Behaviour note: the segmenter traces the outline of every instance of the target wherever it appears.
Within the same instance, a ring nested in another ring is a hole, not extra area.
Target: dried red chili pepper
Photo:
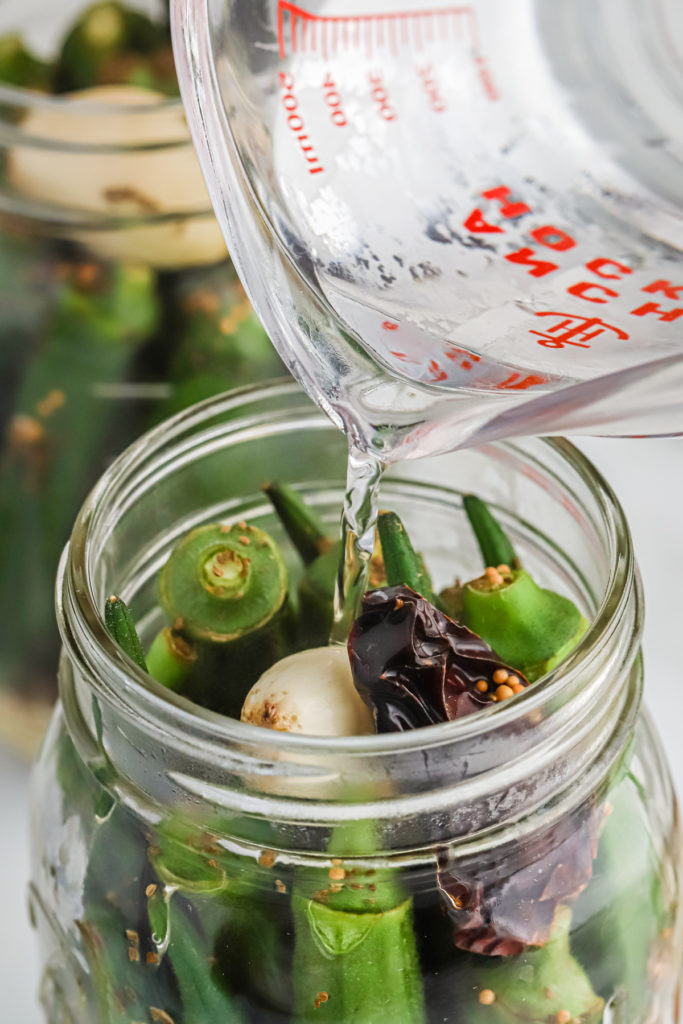
[[[407,586],[393,586],[364,594],[361,614],[353,625],[348,644],[350,661],[356,687],[373,712],[378,732],[403,731],[459,718],[482,709],[497,700],[504,700],[526,684],[526,680],[504,663],[480,637],[447,616]]]
[[[361,614],[354,624],[349,639],[349,653],[355,685],[374,713],[378,732],[401,731],[446,721],[476,712],[498,699],[501,675],[506,672],[516,686],[526,685],[526,680],[510,669],[480,637],[444,614],[407,586],[394,586],[365,594]],[[528,947],[543,946],[550,938],[558,907],[577,898],[591,878],[602,815],[600,808],[586,807],[570,822],[566,821],[527,842],[493,854],[489,864],[478,855],[471,864],[459,857],[451,862],[447,849],[438,853],[438,885],[453,927],[454,945],[464,950],[490,956],[516,955]],[[512,688],[503,682],[503,686],[511,696]]]
[[[584,807],[572,818],[525,843],[516,845],[505,854],[496,852],[488,863],[480,857],[469,864],[461,859],[451,860],[447,849],[438,853],[438,885],[453,927],[454,944],[460,949],[491,956],[510,956],[521,952],[529,946],[542,946],[550,939],[558,907],[577,898],[590,882],[604,811],[601,807]]]

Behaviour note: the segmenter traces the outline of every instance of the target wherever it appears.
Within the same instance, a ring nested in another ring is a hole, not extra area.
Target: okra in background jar
[[[0,11],[0,607],[0,735],[30,751],[35,746],[55,696],[58,638],[54,622],[52,590],[58,559],[80,505],[95,480],[126,445],[164,417],[210,395],[279,373],[280,364],[229,265],[224,243],[215,221],[178,97],[165,6],[142,8],[109,0],[92,5],[6,2]],[[32,580],[31,593],[18,600],[27,578]]]
[[[48,1024],[269,1024],[379,1024],[675,1024],[681,964],[678,823],[668,768],[643,703],[642,598],[627,525],[612,492],[585,458],[564,441],[516,441],[393,466],[383,476],[374,550],[343,638],[333,622],[339,514],[346,485],[347,446],[334,426],[293,384],[284,382],[207,401],[141,438],[102,478],[82,508],[59,571],[60,697],[34,778],[31,908],[40,941],[42,1000]]]

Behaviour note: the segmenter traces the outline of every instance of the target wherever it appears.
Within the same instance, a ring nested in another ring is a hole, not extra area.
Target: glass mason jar
[[[293,582],[301,571],[260,485],[271,477],[298,487],[334,532],[345,485],[346,452],[342,436],[293,384],[277,382],[207,401],[149,433],[122,456],[96,486],[81,511],[58,575],[58,613],[63,642],[59,703],[33,780],[31,909],[40,936],[43,1004],[49,1024],[268,1022],[330,1021],[336,1024],[495,1024],[591,1022],[674,1024],[681,963],[678,823],[670,776],[649,717],[642,707],[641,596],[627,524],[610,489],[583,456],[564,440],[524,440],[393,466],[383,481],[382,504],[398,510],[441,586],[479,570],[479,558],[462,509],[462,494],[474,490],[494,505],[525,564],[543,583],[572,596],[593,623],[567,661],[512,701],[452,722],[404,733],[329,739],[269,731],[209,712],[164,689],[125,659],[104,628],[101,612],[107,595],[115,591],[129,601],[146,644],[161,625],[155,576],[178,537],[201,522],[251,520],[281,541]]]
[[[40,735],[56,693],[58,638],[50,595],[60,553],[84,496],[115,455],[156,422],[204,397],[281,372],[281,365],[228,262],[224,241],[213,214],[179,101],[126,83],[55,95],[0,84],[0,518],[0,607],[0,735],[31,750]],[[5,4],[0,14],[0,36],[16,31],[44,56],[52,55],[78,13],[78,4],[58,5],[39,2]]]

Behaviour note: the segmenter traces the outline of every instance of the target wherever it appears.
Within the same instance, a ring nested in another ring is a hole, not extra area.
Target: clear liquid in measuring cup
[[[203,117],[193,128],[239,270],[271,335],[297,377],[361,447],[379,452],[384,460],[439,451],[511,434],[565,432],[674,434],[683,431],[683,13],[679,0],[564,0],[422,5],[405,0],[208,0],[208,21],[187,41],[196,61],[206,61],[201,32],[211,44],[216,76],[184,83],[185,98]]]

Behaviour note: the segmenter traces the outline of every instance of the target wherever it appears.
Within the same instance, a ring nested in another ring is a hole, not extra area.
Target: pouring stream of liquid
[[[350,444],[347,471],[347,485],[341,523],[342,553],[337,575],[334,602],[334,619],[329,643],[346,644],[351,625],[357,613],[366,584],[370,561],[373,552],[379,488],[384,465],[372,456]]]

